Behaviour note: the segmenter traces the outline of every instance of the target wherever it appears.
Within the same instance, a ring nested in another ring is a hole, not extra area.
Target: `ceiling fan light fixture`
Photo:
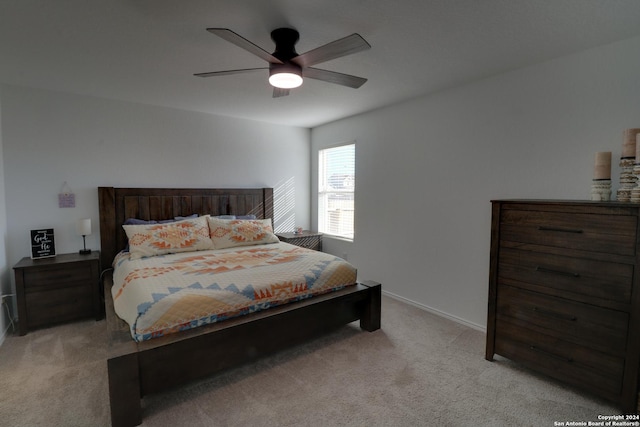
[[[302,85],[303,82],[301,68],[290,64],[272,64],[270,70],[269,83],[276,88],[287,89],[297,88]]]

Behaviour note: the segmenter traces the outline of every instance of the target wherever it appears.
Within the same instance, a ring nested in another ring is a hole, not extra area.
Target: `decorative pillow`
[[[135,218],[129,218],[125,220],[124,225],[140,225],[157,224],[157,221],[153,220],[146,220]]]
[[[232,220],[236,219],[243,220],[254,220],[256,219],[256,215],[252,214],[247,214],[249,215],[237,215],[239,216],[233,215],[225,215],[212,216],[210,217],[220,219],[227,220]]]
[[[271,219],[257,220],[224,220],[212,217],[208,217],[209,229],[211,239],[215,249],[221,249],[230,247],[254,245],[273,243],[279,242],[278,238],[273,232],[273,228],[271,224]]]
[[[176,221],[180,221],[181,220],[197,218],[199,216],[197,213],[186,216],[177,216],[173,219]]]
[[[247,214],[249,215],[239,215],[234,218],[234,219],[243,220],[254,220],[256,219],[256,215],[252,214]]]
[[[134,225],[122,225],[128,237],[130,255],[131,259],[135,259],[173,253],[212,249],[213,245],[209,235],[209,230],[206,217],[200,217],[191,219],[162,224]]]
[[[146,220],[135,218],[127,218],[124,223],[124,225],[145,225],[149,224],[168,223],[179,221],[181,220],[197,218],[200,215],[196,214],[193,214],[188,216],[177,216],[173,219],[159,220],[160,221],[152,220]]]
[[[172,219],[162,220],[157,221],[155,220],[146,220],[135,218],[127,218],[123,224],[124,225],[138,225],[159,224],[163,224],[170,223],[186,219],[197,218],[199,214],[193,214],[188,216],[182,217],[183,216],[178,216]],[[123,251],[129,252],[129,245],[128,240]]]

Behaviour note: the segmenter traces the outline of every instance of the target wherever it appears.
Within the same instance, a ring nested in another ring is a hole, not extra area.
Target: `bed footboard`
[[[169,389],[252,361],[327,333],[353,321],[360,320],[360,327],[367,331],[374,331],[380,328],[381,318],[381,284],[371,281],[365,281],[338,291],[244,316],[139,343],[132,341],[127,324],[115,315],[111,294],[112,279],[109,275],[105,279],[105,295],[109,344],[108,371],[112,426],[138,426],[142,421],[141,398],[145,395]]]

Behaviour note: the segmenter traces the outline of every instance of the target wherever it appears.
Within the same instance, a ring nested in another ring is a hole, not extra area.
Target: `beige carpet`
[[[491,362],[484,360],[484,334],[389,298],[383,299],[382,330],[371,333],[360,331],[356,324],[349,325],[330,335],[238,369],[160,395],[144,397],[143,426],[462,426],[553,426],[555,421],[596,421],[599,414],[616,414],[620,411],[607,403],[530,372],[504,359]],[[104,335],[105,323],[89,320],[30,332],[25,337],[9,336],[0,348],[0,426],[110,426]]]

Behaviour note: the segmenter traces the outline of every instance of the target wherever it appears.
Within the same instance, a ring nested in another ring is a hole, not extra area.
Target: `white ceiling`
[[[0,82],[211,113],[295,126],[310,127],[472,81],[611,42],[640,35],[640,0],[181,0],[0,0]],[[274,51],[269,31],[284,26],[294,27],[302,34],[296,50],[301,53],[356,32],[372,44],[372,49],[315,66],[370,79],[358,90],[307,79],[302,87],[283,98],[272,98],[267,71],[207,78],[194,77],[192,73],[266,66],[261,59],[204,30],[208,27],[228,27],[268,51]]]

